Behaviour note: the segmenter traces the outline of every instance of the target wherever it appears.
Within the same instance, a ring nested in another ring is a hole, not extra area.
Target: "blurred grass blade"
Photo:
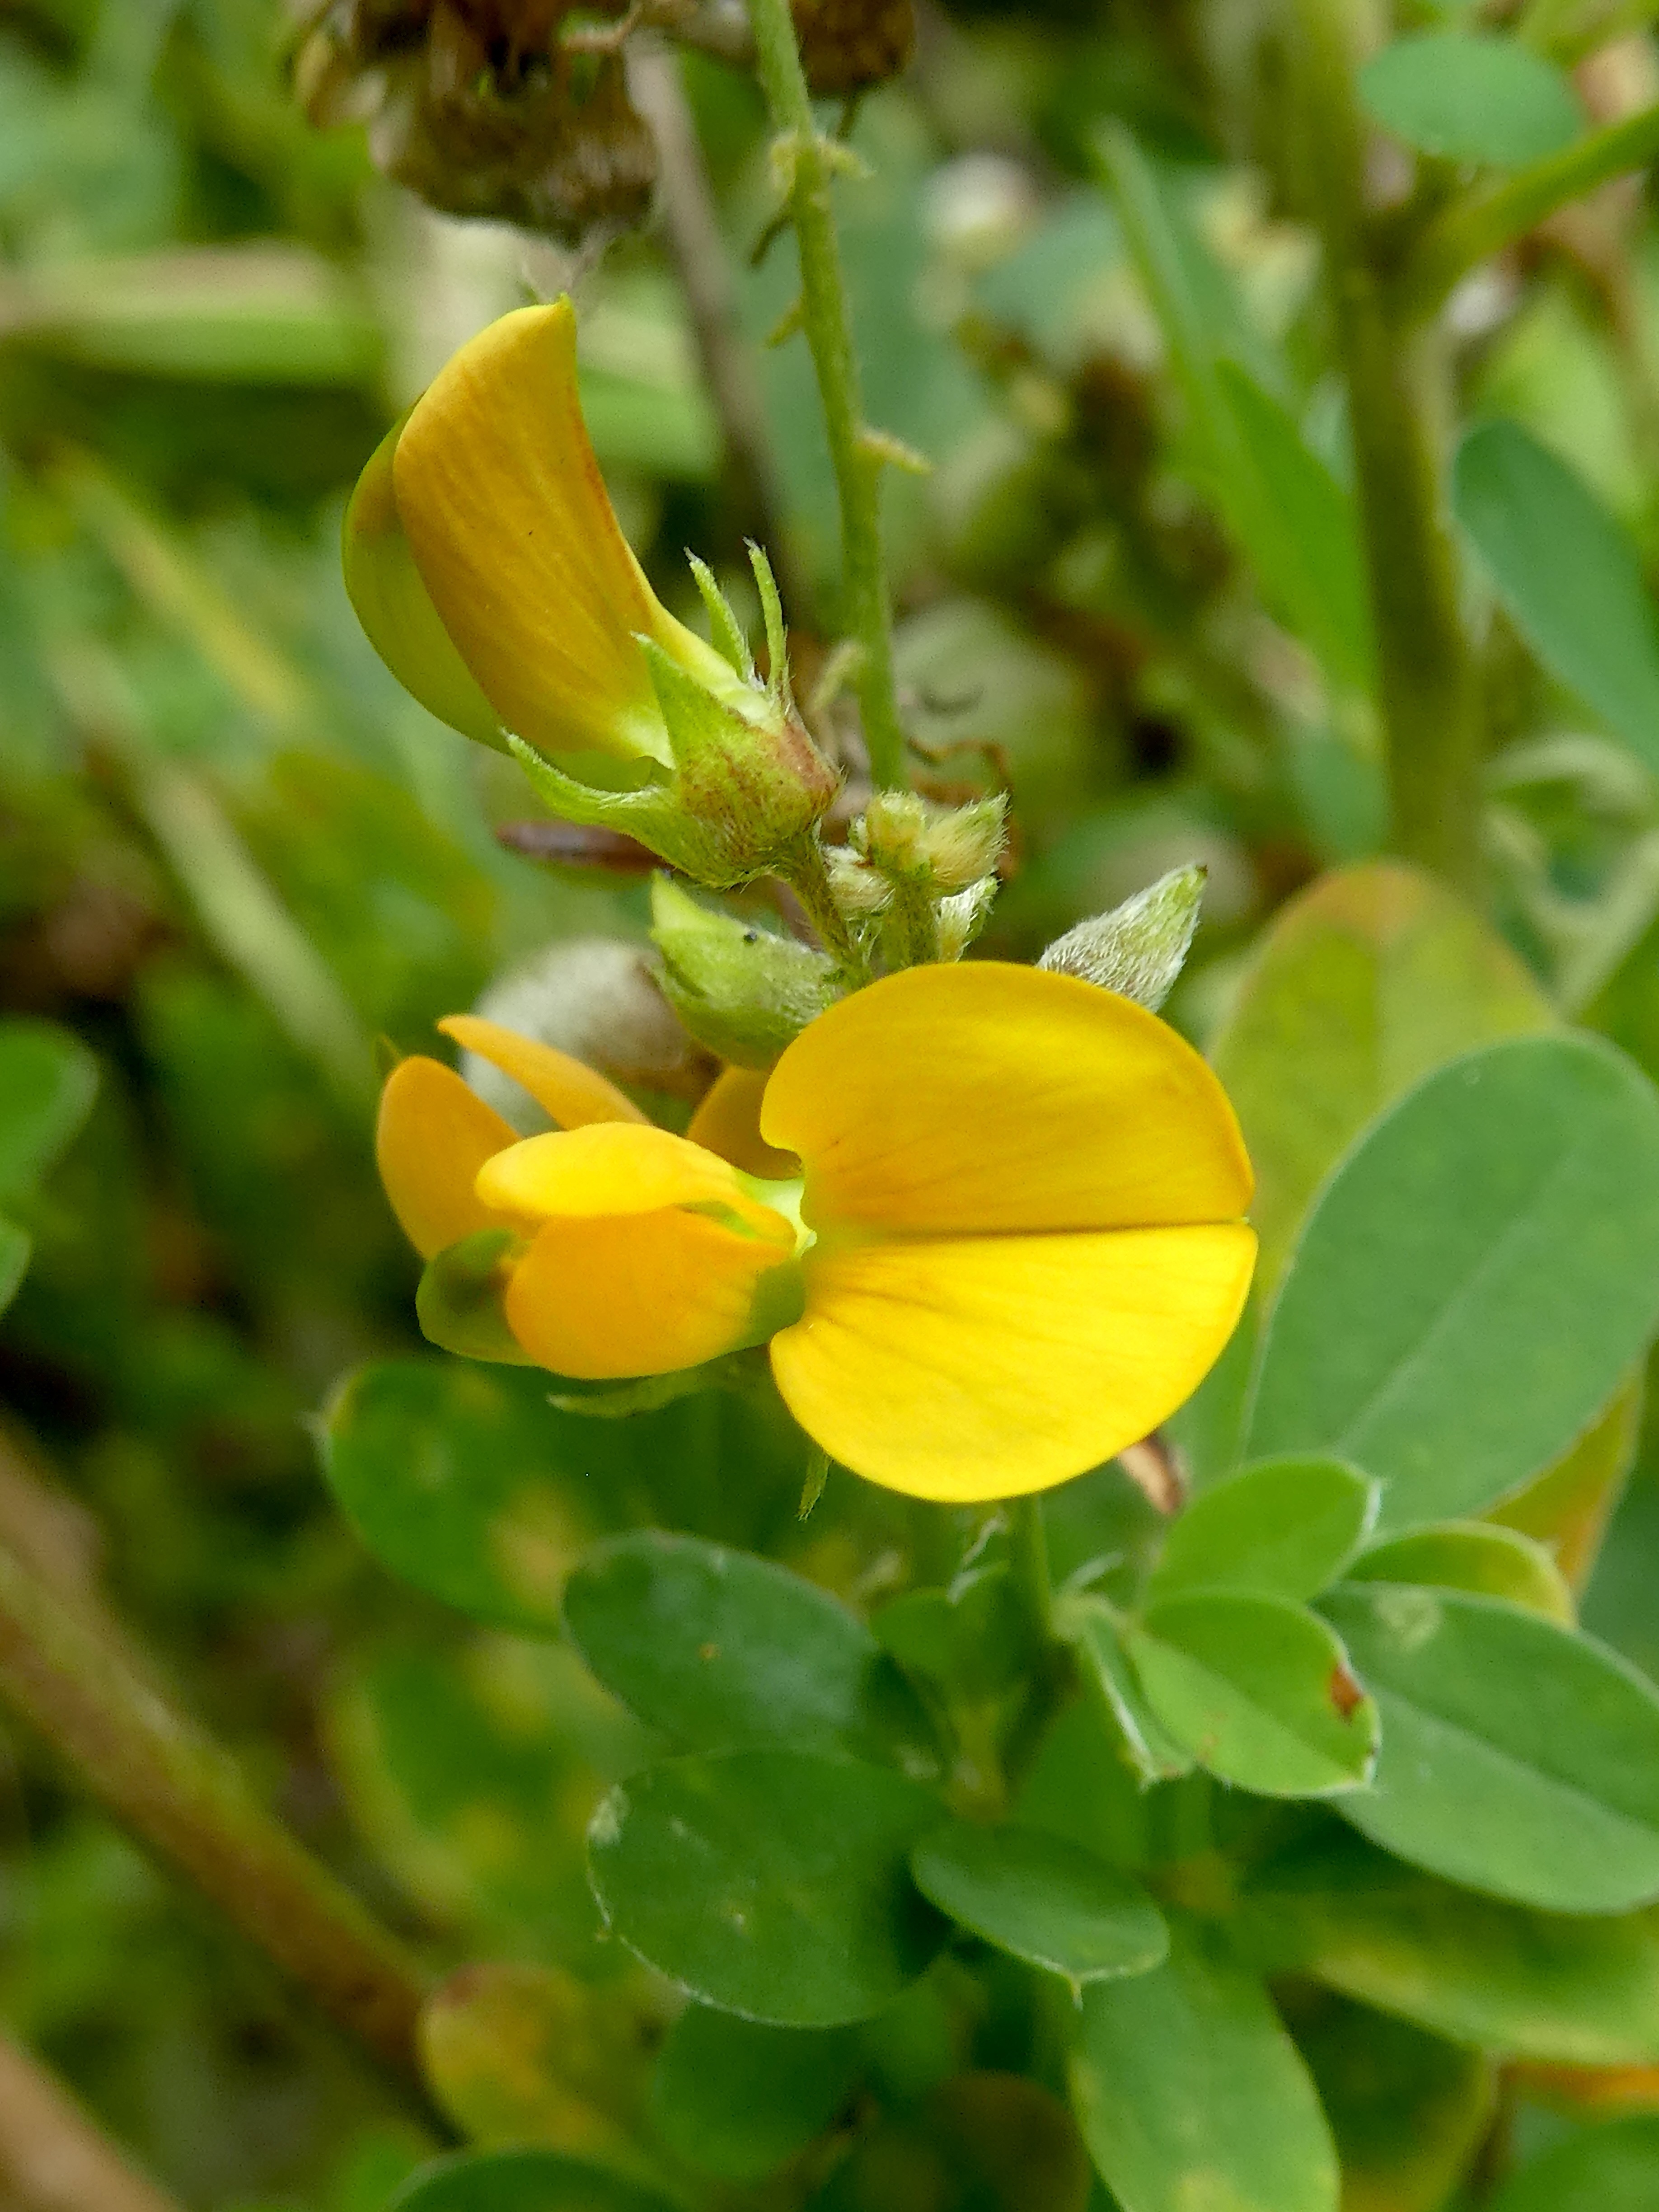
[[[115,763],[130,797],[193,906],[207,941],[262,1000],[298,1049],[316,1066],[337,1097],[355,1114],[364,1110],[374,1094],[375,1075],[369,1039],[336,975],[281,902],[205,782],[184,765],[163,757],[150,745],[117,665],[83,639],[72,659],[61,653],[53,671],[65,707],[92,742]]]

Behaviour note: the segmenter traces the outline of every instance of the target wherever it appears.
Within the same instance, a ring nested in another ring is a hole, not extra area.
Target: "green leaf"
[[[1463,440],[1452,472],[1453,501],[1458,520],[1478,550],[1499,598],[1518,629],[1548,671],[1586,702],[1650,769],[1659,770],[1659,624],[1635,545],[1573,471],[1515,422],[1497,421],[1476,428]]]
[[[27,1271],[33,1251],[33,1240],[27,1233],[13,1222],[0,1215],[0,1314],[3,1313],[15,1296]]]
[[[1650,1338],[1659,1311],[1659,1098],[1644,1076],[1613,1048],[1583,1036],[1523,1038],[1477,1050],[1430,1077],[1368,1132],[1328,1181],[1307,1224],[1265,1332],[1246,1434],[1251,1455],[1325,1450],[1352,1460],[1386,1482],[1379,1520],[1384,1531],[1468,1514],[1515,1490],[1566,1448],[1604,1404]]]
[[[1222,358],[1214,368],[1220,398],[1231,419],[1231,444],[1254,480],[1235,525],[1256,566],[1264,593],[1313,649],[1334,683],[1358,692],[1370,691],[1376,678],[1368,589],[1353,500],[1327,465],[1308,445],[1290,410],[1234,360]]]
[[[1373,57],[1358,73],[1360,99],[1378,122],[1418,151],[1462,163],[1513,168],[1544,158],[1571,143],[1583,129],[1584,113],[1565,73],[1517,40],[1448,30],[1398,39]]]
[[[863,2063],[863,2040],[855,2028],[788,2029],[763,2026],[696,2004],[686,2008],[668,2033],[654,2075],[650,2116],[668,2149],[702,2172],[733,2182],[758,2181],[799,2153],[828,2128],[848,2100]]]
[[[1516,1532],[1489,1522],[1449,1522],[1413,1531],[1366,1550],[1348,1569],[1347,1580],[1454,1589],[1501,1599],[1571,1628],[1576,1618],[1571,1592],[1547,1550]]]
[[[1213,1933],[1174,1917],[1168,1963],[1146,1976],[1092,1984],[1085,1993],[1069,2071],[1074,2109],[1097,2170],[1127,2212],[1338,2212],[1339,2180],[1334,2148],[1311,2081],[1259,1980],[1224,1950]]]
[[[1042,1830],[1006,1826],[992,1828],[957,1820],[927,1833],[911,1852],[910,1870],[918,1887],[940,1911],[999,1948],[1079,1985],[1103,1977],[1144,1972],[1161,1963],[1169,1950],[1168,1931],[1162,1917],[1143,1887],[1091,1851]]]
[[[1493,2068],[1481,2054],[1456,2047],[1406,2023],[1329,1994],[1298,2007],[1291,2025],[1335,2137],[1343,2177],[1343,2203],[1352,2212],[1442,2212],[1489,2128],[1497,2094]]]
[[[91,1109],[98,1082],[97,1063],[76,1037],[49,1022],[12,1018],[0,1023],[0,1201],[27,1195],[81,1128]]]
[[[1100,134],[1099,150],[1139,276],[1160,324],[1173,375],[1185,406],[1191,464],[1255,569],[1264,595],[1318,653],[1334,682],[1363,690],[1374,680],[1369,609],[1352,502],[1267,384],[1276,366],[1241,313],[1225,276],[1211,258],[1164,173],[1142,150],[1127,125],[1112,122]]]
[[[589,1875],[608,1924],[631,1949],[705,2003],[777,2027],[832,2027],[870,2017],[884,2008],[924,1971],[944,1941],[947,1924],[915,1891],[905,1863],[910,1846],[939,1816],[937,1798],[889,1770],[798,1751],[746,1750],[665,1761],[614,1790],[596,1812],[589,1833]]]
[[[1554,2145],[1513,2176],[1489,2200],[1490,2212],[1650,2212],[1659,2201],[1659,2117],[1646,2114],[1608,2121]]]
[[[1042,1738],[1015,1802],[1014,1813],[1020,1824],[1067,1838],[1126,1869],[1142,1869],[1189,1857],[1210,1846],[1210,1807],[1216,1789],[1206,1775],[1189,1770],[1176,1781],[1148,1783],[1133,1769],[1122,1748],[1121,1732],[1101,1699],[1085,1696],[1062,1710]]]
[[[610,1783],[650,1757],[650,1739],[592,1680],[574,1654],[558,1645],[483,1637],[463,1649],[382,1650],[347,1680],[331,1707],[331,1750],[356,1825],[398,1880],[440,1923],[472,1930],[479,1942],[521,1943],[533,1929],[537,1956],[586,1964],[599,1922],[583,1863],[586,1821]]]
[[[1185,1589],[1230,1588],[1295,1601],[1313,1597],[1334,1581],[1363,1542],[1376,1513],[1377,1487],[1357,1469],[1338,1460],[1310,1455],[1261,1462],[1198,1497],[1172,1522],[1148,1587],[1148,1596],[1158,1601]]]
[[[1358,1788],[1369,1777],[1376,1748],[1377,1719],[1375,1709],[1349,1671],[1341,1645],[1322,1621],[1299,1606],[1255,1593],[1221,1591],[1176,1595],[1153,1603],[1126,1639],[1146,1696],[1158,1720],[1200,1764],[1220,1778],[1270,1796],[1317,1796]]]
[[[1212,1056],[1239,1115],[1257,1181],[1251,1216],[1261,1241],[1257,1285],[1270,1291],[1317,1186],[1365,1124],[1426,1074],[1474,1045],[1550,1025],[1551,1009],[1512,952],[1470,908],[1437,881],[1395,861],[1364,863],[1327,875],[1279,911],[1259,946]]]
[[[644,1720],[682,1747],[707,1751],[781,1743],[895,1764],[918,1778],[934,1778],[941,1770],[937,1744],[915,1693],[861,1622],[835,1597],[778,1564],[687,1537],[648,1531],[614,1538],[587,1553],[572,1576],[565,1593],[565,1616],[571,1635],[599,1679]]]
[[[1252,1873],[1231,1925],[1237,1942],[1267,1973],[1304,1975],[1460,2042],[1508,2057],[1597,2067],[1644,2064],[1659,2058],[1659,1918],[1650,1912],[1613,1918],[1536,1912],[1450,1887],[1350,1836],[1336,1834]]]
[[[422,2167],[391,2201],[386,2212],[672,2212],[672,2201],[601,2168],[551,2150],[521,2148],[462,2154]]]
[[[1383,1721],[1374,1788],[1339,1808],[1359,1831],[1403,1858],[1468,1886],[1548,1911],[1619,1912],[1659,1896],[1659,1694],[1613,1653],[1501,1601],[1453,1591],[1354,1583],[1322,1601],[1376,1698]]]
[[[590,1531],[553,1478],[563,1459],[581,1466],[590,1449],[605,1449],[595,1425],[546,1407],[544,1375],[534,1387],[459,1361],[425,1361],[371,1364],[348,1378],[326,1412],[322,1462],[335,1497],[371,1552],[394,1575],[482,1621],[532,1633],[557,1632],[562,1584]]]
[[[983,1697],[1009,1685],[1030,1656],[1028,1626],[1012,1574],[1005,1565],[994,1565],[966,1570],[945,1589],[927,1588],[908,1591],[873,1612],[869,1628],[884,1650],[908,1672],[928,1676],[966,1698]]]
[[[1081,1668],[1114,1722],[1127,1760],[1143,1786],[1189,1773],[1194,1762],[1188,1750],[1170,1735],[1152,1708],[1122,1648],[1116,1625],[1108,1607],[1085,1599],[1067,1606],[1061,1616],[1062,1632],[1075,1646]]]

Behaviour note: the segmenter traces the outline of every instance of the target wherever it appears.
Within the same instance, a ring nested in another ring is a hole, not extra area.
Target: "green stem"
[[[898,713],[892,644],[890,593],[886,574],[880,515],[882,456],[863,419],[859,374],[832,204],[832,161],[815,123],[788,0],[749,0],[758,71],[781,150],[789,161],[788,205],[798,245],[801,286],[800,317],[813,360],[838,489],[848,627],[860,650],[854,681],[872,778],[878,787],[903,788],[908,782],[904,736]]]
[[[1435,313],[1462,276],[1533,229],[1554,212],[1604,184],[1647,165],[1659,155],[1659,107],[1658,104],[1592,134],[1557,154],[1454,202],[1425,230],[1407,263],[1401,289],[1401,308],[1407,317],[1422,319]]]
[[[1052,1718],[1066,1693],[1072,1679],[1072,1655],[1057,1633],[1046,1530],[1040,1495],[1030,1495],[1012,1502],[1010,1530],[1012,1571],[1026,1615],[1033,1655],[1025,1692],[1003,1738],[1001,1761],[1006,1793],[1011,1798],[1029,1769]]]
[[[779,876],[795,894],[825,949],[847,979],[853,989],[872,980],[869,958],[850,928],[836,901],[822,848],[815,837],[802,841],[790,868],[779,870]]]
[[[0,1699],[37,1729],[103,1803],[164,1860],[184,1874],[258,1947],[419,2096],[422,2094],[416,2033],[426,1990],[418,1966],[358,1901],[264,1812],[231,1758],[190,1720],[175,1712],[108,1633],[9,1550],[0,1546]]]
[[[1442,490],[1443,473],[1437,430],[1445,413],[1443,369],[1431,332],[1411,333],[1396,322],[1370,248],[1364,199],[1364,131],[1355,94],[1346,14],[1337,0],[1292,0],[1311,199],[1322,230],[1328,289],[1349,398],[1360,518],[1379,663],[1379,685],[1389,770],[1393,845],[1398,852],[1462,884],[1472,882],[1478,870],[1481,723],[1478,685],[1461,614],[1458,568]]]

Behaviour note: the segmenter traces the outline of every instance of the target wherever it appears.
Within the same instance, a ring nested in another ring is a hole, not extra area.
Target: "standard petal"
[[[777,1321],[799,1310],[799,1273],[786,1250],[739,1233],[706,1216],[672,1208],[619,1218],[559,1219],[543,1227],[514,1273],[505,1299],[505,1316],[517,1341],[537,1363],[572,1378],[599,1380],[672,1373],[763,1340]]]
[[[514,312],[491,325],[453,356],[416,406],[398,444],[392,469],[397,504],[417,567],[447,632],[504,725],[532,745],[552,752],[588,749],[620,757],[670,758],[666,732],[636,634],[648,634],[685,665],[709,669],[723,688],[734,681],[724,661],[659,606],[617,524],[582,421],[576,380],[574,310],[567,301]]]
[[[688,1139],[758,1179],[791,1182],[800,1176],[799,1160],[766,1144],[759,1131],[760,1106],[769,1078],[765,1073],[738,1066],[725,1068],[698,1105],[687,1128]]]
[[[470,738],[504,750],[499,717],[477,684],[445,629],[413,559],[392,494],[392,458],[403,426],[400,422],[383,440],[361,475],[348,505],[343,531],[343,568],[347,594],[370,642],[403,687],[435,717]]]
[[[503,1225],[506,1218],[480,1200],[474,1191],[477,1176],[489,1158],[517,1143],[516,1133],[451,1069],[429,1057],[414,1056],[403,1060],[392,1072],[382,1091],[376,1134],[376,1163],[390,1202],[404,1234],[425,1260],[479,1230]]]
[[[1213,1073],[1174,1030],[1133,1002],[1068,976],[1004,963],[976,963],[905,970],[853,994],[820,1015],[784,1053],[769,1081],[760,1124],[768,1142],[801,1155],[807,1176],[804,1217],[816,1227],[844,1223],[941,1235],[1169,1225],[1237,1219],[1249,1205],[1252,1178],[1235,1115]]]
[[[956,1503],[976,1502],[1045,1489],[1081,1474],[1151,1431],[1190,1395],[1225,1345],[1243,1308],[1255,1259],[1255,1234],[1239,1224],[1064,1235],[858,1243],[814,1249],[804,1264],[807,1301],[803,1319],[773,1338],[770,1358],[780,1391],[799,1422],[832,1457],[871,1480],[915,1496]]]
[[[464,1048],[490,1062],[521,1085],[562,1130],[599,1122],[646,1123],[647,1117],[617,1086],[579,1059],[479,1017],[460,1014],[440,1020],[438,1028]]]
[[[732,1166],[697,1146],[655,1127],[615,1123],[594,1123],[568,1132],[556,1132],[518,1141],[485,1162],[478,1176],[477,1195],[483,1203],[517,1220],[636,1216],[670,1207],[719,1208],[767,1246],[793,1251],[794,1229],[782,1216],[750,1197]]]

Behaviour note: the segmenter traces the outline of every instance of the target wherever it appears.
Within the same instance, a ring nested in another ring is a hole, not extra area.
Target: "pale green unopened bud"
[[[940,901],[938,911],[939,958],[945,962],[958,961],[979,933],[992,909],[997,887],[996,877],[987,874],[962,891]]]
[[[890,880],[871,867],[856,851],[845,848],[831,848],[824,854],[836,900],[840,911],[851,921],[870,921],[883,912],[891,904],[892,889]]]
[[[768,1070],[799,1032],[830,1003],[835,995],[833,963],[809,947],[702,907],[665,876],[653,884],[653,935],[663,957],[662,988],[688,1031],[724,1060],[750,1069]]]
[[[1207,872],[1200,864],[1171,872],[1107,914],[1084,921],[1051,945],[1036,963],[1039,968],[1069,975],[1130,999],[1154,1012],[1162,1006],[1182,971],[1197,924]]]
[[[953,808],[942,807],[911,793],[883,791],[874,794],[851,834],[854,846],[872,868],[890,877],[915,881],[940,896],[952,896],[994,872],[1005,842],[1006,799],[1000,794]]]

